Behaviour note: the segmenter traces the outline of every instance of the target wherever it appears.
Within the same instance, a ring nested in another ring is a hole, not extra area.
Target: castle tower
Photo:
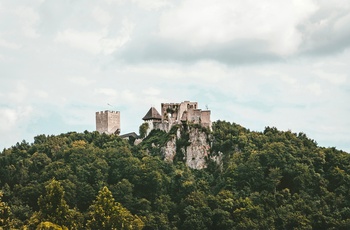
[[[118,111],[111,111],[105,110],[107,111],[96,112],[96,131],[100,132],[98,133],[115,134],[119,134],[120,132],[120,112]]]
[[[161,122],[161,116],[157,110],[153,107],[151,107],[149,111],[147,113],[142,119],[144,120],[144,122],[148,123],[148,129],[146,133],[146,137],[150,132],[150,131],[156,128],[157,124]]]

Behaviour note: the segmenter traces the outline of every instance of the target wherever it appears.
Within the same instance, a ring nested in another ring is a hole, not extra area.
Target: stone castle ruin
[[[173,125],[180,124],[185,122],[195,124],[199,124],[204,127],[211,129],[211,122],[210,118],[211,110],[204,110],[198,109],[198,103],[196,102],[185,101],[180,103],[161,103],[161,116],[159,113],[153,106],[147,113],[143,118],[144,122],[148,123],[147,136],[152,129],[159,129],[168,132]]]
[[[180,103],[161,103],[161,114],[152,106],[142,119],[147,125],[146,137],[152,130],[157,129],[169,132],[171,128],[175,125],[186,123],[189,124],[197,124],[211,130],[211,118],[210,120],[211,110],[202,110],[198,108],[198,103],[196,102],[185,101]],[[184,161],[189,168],[200,169],[207,167],[206,160],[210,153],[210,145],[208,142],[208,134],[202,131],[198,127],[189,129],[189,135],[188,139],[189,145],[178,150],[176,143],[179,138],[182,138],[180,134],[180,129],[178,129],[176,135],[171,138],[161,149],[164,159],[169,162],[173,162],[175,156],[178,151],[184,152]],[[96,112],[96,130],[101,133],[120,135],[120,111],[105,111],[103,112]],[[139,144],[142,140],[135,132],[122,135],[119,137],[131,140],[130,138],[135,139]]]
[[[152,129],[159,129],[168,132],[173,125],[180,124],[185,122],[189,123],[198,124],[204,127],[211,129],[211,122],[210,118],[211,112],[210,110],[203,110],[198,108],[198,103],[196,102],[185,101],[180,103],[161,103],[161,114],[152,106],[143,118],[144,122],[148,124],[147,136]],[[121,129],[120,128],[120,111],[106,111],[96,112],[96,131],[101,133],[112,134],[119,134]]]

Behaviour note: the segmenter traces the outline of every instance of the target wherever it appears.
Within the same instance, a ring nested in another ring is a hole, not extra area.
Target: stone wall
[[[210,129],[211,130],[212,125],[210,115],[211,115],[211,111],[209,110],[203,110],[205,111],[201,111],[201,124],[202,126]]]
[[[181,122],[188,122],[196,124],[200,124],[204,127],[211,129],[211,121],[210,117],[211,113],[210,110],[204,110],[198,109],[198,103],[196,102],[185,101],[180,103],[161,103],[161,109],[162,123],[168,123],[170,129],[173,124],[181,124]]]

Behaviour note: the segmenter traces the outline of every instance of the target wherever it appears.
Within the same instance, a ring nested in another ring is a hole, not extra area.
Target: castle
[[[204,127],[211,129],[211,122],[210,118],[211,112],[210,110],[204,110],[198,109],[198,103],[196,102],[185,101],[180,103],[161,103],[161,114],[152,106],[142,119],[148,124],[147,136],[153,129],[159,129],[168,132],[173,125],[180,124],[185,122],[189,123],[198,124]],[[120,128],[120,111],[105,111],[103,112],[96,112],[96,130],[101,133],[112,134],[119,134],[121,129]]]

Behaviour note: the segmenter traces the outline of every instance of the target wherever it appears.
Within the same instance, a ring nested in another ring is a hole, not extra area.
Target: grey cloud
[[[157,39],[146,41],[140,39],[127,44],[115,54],[117,58],[131,63],[150,62],[169,62],[192,63],[204,60],[212,60],[231,65],[236,65],[254,63],[260,63],[282,61],[283,59],[274,54],[271,53],[266,50],[267,45],[264,41],[256,39],[244,40],[221,44],[211,44],[204,47],[195,47],[180,43],[167,40]]]
[[[300,51],[301,54],[314,55],[329,55],[341,52],[350,47],[350,14],[346,6],[343,9],[327,8],[323,6],[316,12],[310,17],[297,27],[303,36],[303,43],[301,44]]]

